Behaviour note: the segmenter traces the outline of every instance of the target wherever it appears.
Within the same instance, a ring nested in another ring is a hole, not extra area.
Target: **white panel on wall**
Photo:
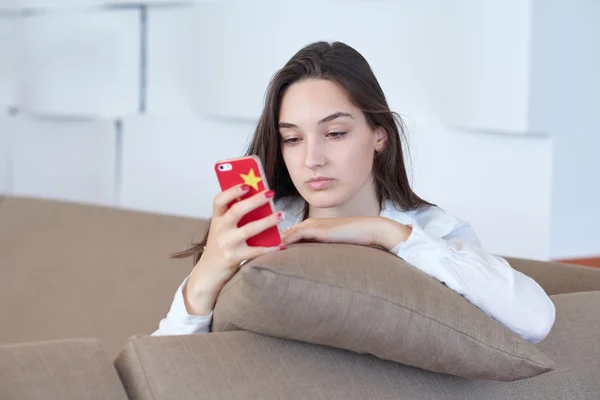
[[[412,128],[411,142],[414,172],[414,188],[420,196],[472,224],[483,244],[489,251],[502,255],[538,259],[548,259],[549,251],[552,175],[552,142],[549,138],[524,136],[484,135],[473,133],[452,132],[439,124],[422,121]]]
[[[402,108],[397,111],[427,107],[423,81],[427,79],[423,63],[432,57],[424,55],[436,49],[425,48],[416,38],[431,36],[429,22],[432,5],[427,2],[380,1],[376,3],[365,1],[348,2],[337,0],[309,1],[294,9],[292,15],[286,2],[233,0],[225,2],[195,5],[195,11],[181,17],[181,23],[185,28],[180,40],[185,43],[180,57],[184,61],[187,95],[197,113],[255,120],[261,111],[265,90],[271,77],[297,50],[316,40],[343,41],[355,48],[365,56],[374,70],[390,100]],[[341,16],[332,21],[332,15]]]
[[[184,89],[186,82],[182,74],[184,70],[184,64],[188,62],[189,56],[202,56],[193,54],[199,50],[191,46],[188,40],[182,40],[185,36],[185,31],[182,26],[182,21],[188,18],[191,8],[185,7],[161,8],[153,8],[148,11],[147,23],[147,69],[146,110],[150,113],[156,113],[172,115],[193,116],[193,110]]]
[[[166,6],[170,6],[183,5],[201,2],[214,1],[220,0],[0,0],[0,11],[7,10],[21,10],[25,9],[44,10],[64,8],[84,8],[110,6],[120,6],[124,5],[128,6],[135,5]]]
[[[0,110],[14,107],[16,103],[16,92],[17,70],[16,66],[17,56],[17,50],[20,46],[19,23],[21,20],[19,16],[15,14],[7,14],[5,15],[0,15]]]
[[[115,127],[112,121],[35,120],[19,117],[15,121],[15,135],[13,139],[13,152],[12,185],[14,194],[109,205],[114,204],[115,172]]]
[[[103,0],[0,0],[0,10],[13,10],[36,9],[45,9],[59,7],[82,7],[97,6],[102,4]]]
[[[212,2],[223,1],[225,0],[103,0],[103,3],[107,5],[126,5],[137,4],[141,5],[165,7],[180,6],[186,6],[194,4]]]
[[[123,153],[120,205],[126,208],[138,209],[161,213],[201,217],[209,217],[212,213],[212,199],[220,190],[214,171],[214,163],[218,160],[242,155],[254,126],[248,123],[218,122],[189,118],[181,118],[175,119],[157,116],[130,116],[123,121]]]
[[[33,14],[24,18],[23,58],[21,69],[20,108],[27,113],[66,116],[114,117],[136,112],[139,108],[140,78],[140,11],[133,9],[115,9],[89,12],[68,10],[44,14]]]
[[[7,115],[1,115],[0,118],[0,195],[7,193],[10,189],[10,179],[9,175],[10,171],[10,163],[12,152],[11,140],[13,136],[13,122],[14,118],[12,118]]]
[[[21,7],[20,4],[23,2],[19,0],[0,0],[0,11],[12,11],[17,9]]]
[[[531,31],[532,27],[532,0],[458,0],[452,1],[438,0],[438,12],[432,15],[433,19],[429,22],[437,31],[433,46],[436,50],[430,66],[439,72],[433,75],[429,91],[436,104],[436,110],[445,125],[455,128],[476,131],[517,134],[531,134],[529,124]]]
[[[540,39],[549,38],[539,46],[552,49],[545,55],[538,54],[536,74],[540,74],[539,70],[552,69],[545,82],[540,80],[540,102],[544,106],[539,116],[545,125],[551,127],[556,145],[554,165],[552,231],[552,256],[560,259],[600,257],[600,58],[600,1],[577,0],[568,2],[541,2],[537,10],[547,28],[538,34]],[[552,29],[552,35],[543,35]]]

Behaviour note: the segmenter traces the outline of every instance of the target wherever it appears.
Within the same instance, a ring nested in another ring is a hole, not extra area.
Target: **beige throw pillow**
[[[272,253],[247,262],[222,291],[217,301],[213,318],[213,331],[246,330],[270,336],[329,346],[371,355],[428,370],[469,378],[509,381],[535,376],[553,369],[554,363],[534,346],[494,320],[458,294],[391,253],[379,249],[362,246],[342,244],[303,243],[290,246],[286,251]]]

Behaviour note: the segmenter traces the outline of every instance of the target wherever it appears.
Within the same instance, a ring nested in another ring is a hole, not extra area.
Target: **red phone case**
[[[220,161],[215,164],[215,170],[222,192],[234,186],[245,183],[250,188],[248,192],[235,200],[228,205],[228,209],[237,202],[252,196],[257,193],[268,189],[268,183],[263,179],[264,173],[259,159],[255,156],[251,156]],[[282,243],[282,237],[278,226],[274,226],[246,240],[248,246],[262,246],[267,247],[280,246]],[[261,219],[272,214],[275,209],[273,201],[269,202],[253,210],[240,219],[238,227],[244,226],[247,223]],[[219,165],[231,164],[231,169],[227,170],[220,170]]]

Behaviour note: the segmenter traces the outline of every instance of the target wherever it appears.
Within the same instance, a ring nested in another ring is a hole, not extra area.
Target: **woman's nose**
[[[305,166],[310,169],[316,169],[325,165],[326,161],[325,147],[323,143],[317,140],[307,140],[306,150],[305,157]]]

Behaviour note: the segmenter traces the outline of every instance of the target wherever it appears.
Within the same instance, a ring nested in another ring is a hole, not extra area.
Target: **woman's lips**
[[[325,189],[329,187],[334,183],[334,179],[324,178],[318,178],[320,179],[312,180],[307,182],[307,186],[313,190],[321,190]]]

